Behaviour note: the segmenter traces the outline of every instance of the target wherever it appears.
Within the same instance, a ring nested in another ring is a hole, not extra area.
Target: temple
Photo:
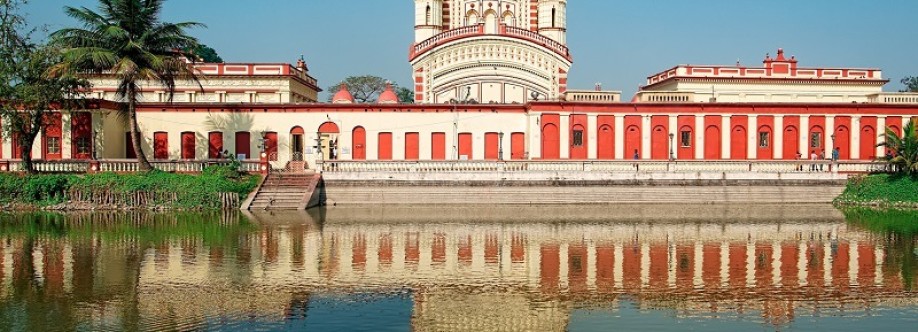
[[[291,161],[308,168],[327,160],[347,161],[622,160],[790,160],[816,153],[830,156],[837,147],[841,161],[871,161],[885,154],[881,134],[887,128],[898,132],[918,115],[918,94],[883,92],[887,80],[878,68],[798,67],[798,59],[779,49],[774,57],[766,55],[762,67],[679,65],[652,75],[634,96],[624,102],[620,92],[596,89],[568,90],[566,77],[574,61],[566,45],[566,0],[443,0],[415,0],[415,40],[407,54],[413,70],[415,103],[400,103],[390,86],[375,103],[356,103],[345,85],[326,103],[318,102],[319,85],[302,58],[295,65],[254,63],[206,63],[193,65],[203,78],[200,86],[191,82],[178,82],[173,97],[157,86],[145,83],[138,113],[145,154],[157,161],[201,161],[232,156],[245,160],[267,160],[276,168],[289,167]],[[121,106],[113,76],[90,76],[93,85],[87,96],[96,100],[91,110],[53,114],[31,154],[41,160],[129,159],[135,156],[126,126],[112,114]],[[15,141],[3,137],[0,160],[15,160],[21,157]]]

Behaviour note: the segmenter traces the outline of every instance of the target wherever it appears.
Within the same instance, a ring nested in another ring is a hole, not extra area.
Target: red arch
[[[690,160],[695,159],[695,134],[691,126],[683,125],[685,126],[680,127],[679,131],[675,138],[678,149],[678,158],[682,160]],[[683,132],[689,132],[688,142],[684,142],[682,138]],[[682,144],[687,143],[687,145]]]
[[[546,159],[551,160],[556,159],[560,159],[560,139],[558,126],[552,123],[548,123],[543,126],[542,131],[542,159]]]
[[[812,153],[813,150],[816,150],[817,156],[821,151],[825,151],[826,137],[826,133],[823,127],[819,125],[814,125],[810,127],[810,136],[807,136],[808,148],[808,153]],[[819,134],[818,146],[813,147],[812,140],[812,136],[815,132]]]
[[[320,133],[324,133],[335,134],[340,133],[339,127],[333,122],[325,122],[319,127],[318,132]]]
[[[721,138],[721,132],[718,126],[711,125],[705,128],[704,159],[709,160],[717,160],[721,159],[722,155]]]
[[[297,134],[301,135],[305,134],[305,132],[303,128],[299,126],[296,126],[292,128],[290,132],[292,135],[296,135]],[[320,126],[320,130],[321,132],[321,128]]]
[[[664,160],[668,159],[668,133],[664,126],[659,125],[654,127],[652,131],[651,142],[651,159]]]
[[[796,159],[799,152],[802,159],[805,151],[799,151],[799,132],[796,126],[786,126],[783,132],[783,159],[790,160]]]
[[[876,147],[878,135],[875,128],[869,125],[867,126],[863,126],[861,130],[860,145],[860,160],[872,160],[876,159]]]
[[[586,131],[584,126],[580,124],[576,124],[572,126],[570,136],[570,159],[574,159],[579,160],[587,159],[588,155],[587,149],[588,145],[587,131]],[[575,145],[574,138],[575,132],[580,132],[581,138],[581,145]]]
[[[833,144],[835,145],[829,148],[833,149],[837,147],[839,150],[839,159],[843,160],[847,160],[851,159],[850,154],[850,131],[847,126],[841,125],[836,128],[834,135],[835,135]]]
[[[599,127],[598,131],[597,140],[597,155],[598,159],[605,160],[609,160],[614,159],[614,134],[613,127],[607,124]]]
[[[358,126],[353,129],[352,134],[352,152],[353,150],[352,159],[355,160],[366,160],[366,130],[362,126]]]
[[[732,128],[730,135],[731,139],[731,146],[730,159],[735,160],[744,160],[748,159],[748,153],[747,139],[748,135],[745,126],[737,125]]]
[[[625,132],[625,153],[626,159],[640,159],[642,155],[641,152],[641,132],[639,126],[633,125],[627,128]],[[635,153],[637,154],[637,158],[634,158]]]
[[[775,139],[773,130],[771,126],[764,125],[766,126],[760,126],[758,130],[758,136],[756,137],[757,151],[757,159],[762,160],[770,160],[774,158],[774,143]],[[786,155],[782,158],[787,159],[794,159],[795,155]],[[764,142],[759,142],[762,140],[761,133],[765,133],[767,137]]]

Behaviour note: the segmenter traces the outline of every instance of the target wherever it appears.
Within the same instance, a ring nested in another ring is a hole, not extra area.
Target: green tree
[[[905,89],[899,91],[902,92],[918,92],[918,77],[914,77],[911,76],[903,78],[900,82],[905,86]]]
[[[208,46],[203,44],[199,44],[198,47],[192,50],[192,53],[199,58],[200,61],[208,63],[223,63],[224,61],[219,55],[216,50]]]
[[[128,122],[134,147],[141,170],[146,171],[152,169],[141,146],[142,136],[137,122],[136,109],[142,82],[156,83],[165,88],[170,101],[174,93],[176,80],[191,80],[199,84],[198,78],[188,63],[196,60],[193,56],[179,50],[196,49],[199,44],[197,39],[186,34],[187,29],[204,26],[195,22],[169,23],[159,21],[164,0],[99,0],[100,6],[97,12],[87,8],[64,7],[66,14],[78,21],[83,27],[61,29],[51,35],[53,42],[63,48],[63,60],[57,69],[96,73],[110,73],[118,79],[117,95],[125,104],[120,113]]]
[[[899,172],[914,175],[918,175],[918,133],[916,130],[914,121],[910,121],[903,127],[903,134],[900,136],[894,131],[888,127],[883,135],[886,141],[877,145],[879,146],[885,146],[891,151],[893,155],[887,162]]]
[[[78,107],[82,103],[72,98],[89,86],[85,81],[70,73],[63,72],[59,75],[48,75],[49,70],[61,60],[59,49],[34,44],[30,41],[29,33],[20,33],[24,20],[17,12],[20,1],[14,0],[0,0],[0,15],[4,19],[0,26],[0,84],[0,112],[6,125],[4,129],[6,136],[16,140],[25,170],[30,173],[35,173],[31,153],[35,139],[49,124],[50,114]],[[55,146],[60,150],[62,142],[58,141]]]
[[[396,89],[396,93],[399,98],[400,103],[414,103],[415,101],[415,94],[413,90],[403,87],[397,87]]]

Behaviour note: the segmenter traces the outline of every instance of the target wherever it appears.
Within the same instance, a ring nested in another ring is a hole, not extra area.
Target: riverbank
[[[0,174],[0,206],[5,210],[182,210],[237,209],[241,203],[258,184],[260,176],[239,173],[235,167],[231,166],[210,166],[199,175],[170,173],[159,171],[128,174],[105,173],[91,174],[42,174],[34,175]]]
[[[918,178],[903,175],[875,174],[873,175],[854,177],[849,180],[843,192],[834,202],[837,206],[854,206],[884,208],[897,208],[918,209]]]

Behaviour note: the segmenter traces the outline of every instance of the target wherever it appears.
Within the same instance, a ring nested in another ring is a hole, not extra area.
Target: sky
[[[901,89],[900,78],[918,75],[918,31],[913,24],[918,8],[917,0],[673,0],[569,0],[568,5],[568,45],[574,57],[574,64],[569,77],[569,89],[592,89],[595,83],[602,83],[605,90],[621,90],[627,101],[648,76],[679,64],[732,65],[738,61],[747,66],[760,66],[767,52],[774,56],[778,48],[784,48],[787,54],[796,56],[801,67],[858,67],[883,69],[885,78],[891,80],[884,90],[893,91]],[[302,54],[309,65],[311,75],[319,80],[321,87],[331,86],[349,76],[372,75],[383,77],[403,86],[411,84],[411,68],[407,58],[409,47],[413,41],[414,8],[412,0],[168,0],[164,9],[163,20],[169,22],[197,21],[208,27],[189,31],[203,43],[214,48],[226,62],[295,62]],[[22,9],[30,23],[52,31],[76,24],[63,11],[64,6],[97,7],[97,0],[32,0]]]

